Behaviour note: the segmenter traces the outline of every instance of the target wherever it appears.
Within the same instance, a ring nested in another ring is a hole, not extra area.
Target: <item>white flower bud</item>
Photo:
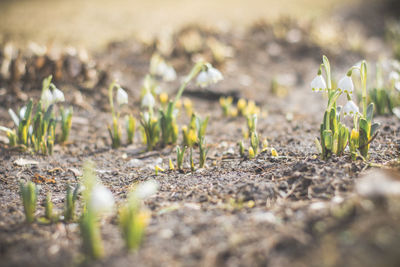
[[[120,87],[119,87],[117,91],[117,102],[119,106],[121,106],[125,104],[128,104],[128,95],[125,90]]]
[[[101,184],[96,184],[93,188],[91,194],[89,202],[89,206],[91,210],[98,214],[103,213],[111,212],[114,205],[114,199],[112,194],[110,190],[103,185]]]
[[[138,185],[135,190],[135,194],[138,198],[143,199],[144,199],[153,195],[157,192],[159,186],[157,182],[154,180],[149,180]]]
[[[141,105],[142,107],[146,107],[150,108],[154,107],[155,103],[155,101],[154,97],[149,90],[143,97],[141,103]]]

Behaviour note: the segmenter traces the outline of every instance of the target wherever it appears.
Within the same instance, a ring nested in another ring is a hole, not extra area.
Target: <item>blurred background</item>
[[[311,0],[175,0],[149,0],[145,1],[135,0],[1,0],[0,4],[0,38],[16,41],[30,40],[40,43],[54,41],[65,44],[76,45],[84,45],[90,48],[98,48],[103,46],[111,40],[123,40],[135,35],[147,38],[164,31],[171,31],[189,23],[208,25],[224,30],[234,28],[239,30],[258,20],[272,21],[283,16],[289,16],[307,20],[316,19],[346,10],[346,6],[359,4],[362,0],[325,0],[321,1]]]

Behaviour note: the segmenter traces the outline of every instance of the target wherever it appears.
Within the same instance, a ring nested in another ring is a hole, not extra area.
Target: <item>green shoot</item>
[[[26,220],[29,223],[33,223],[35,219],[34,215],[36,210],[37,200],[37,196],[38,190],[36,186],[33,182],[29,181],[25,184],[22,182],[20,182],[20,193],[22,200],[25,214]]]

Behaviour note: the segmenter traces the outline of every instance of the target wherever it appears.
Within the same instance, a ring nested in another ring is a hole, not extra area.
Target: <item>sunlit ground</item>
[[[219,27],[242,27],[259,19],[272,20],[283,15],[289,15],[309,19],[326,15],[345,4],[353,3],[359,0],[325,0],[321,1],[311,0],[177,0],[150,0],[146,1],[132,0],[33,0],[1,0],[0,5],[0,36],[14,40],[31,40],[39,42],[53,41],[71,44],[82,44],[92,47],[98,47],[112,40],[124,39],[135,34],[146,35],[152,35],[163,30],[174,29],[185,24],[195,22],[204,25],[211,25]]]

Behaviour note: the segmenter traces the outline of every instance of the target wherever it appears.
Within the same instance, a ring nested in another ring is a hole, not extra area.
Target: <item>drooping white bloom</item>
[[[117,102],[119,106],[121,106],[125,104],[128,104],[128,95],[125,90],[120,87],[119,87],[117,91]]]
[[[359,109],[357,105],[351,100],[349,100],[345,105],[343,108],[344,115],[347,116],[347,115],[354,116],[359,113]]]
[[[203,71],[199,73],[197,77],[196,82],[200,87],[206,87],[208,84],[208,80],[209,80],[207,71]]]
[[[154,107],[155,103],[155,101],[154,97],[151,93],[150,91],[147,91],[145,95],[144,95],[142,99],[141,104],[142,107],[146,107],[150,108]]]
[[[65,100],[65,98],[63,92],[57,88],[54,88],[52,95],[52,103],[64,102]]]
[[[400,90],[400,81],[396,81],[398,82],[395,82],[394,86],[399,92]]]
[[[157,182],[154,180],[150,180],[139,184],[136,188],[135,193],[136,197],[141,198],[139,199],[144,199],[153,195],[157,192],[159,186]]]
[[[164,81],[174,81],[177,77],[176,71],[175,70],[172,66],[168,66],[166,70],[165,69],[163,77]]]
[[[326,83],[322,75],[319,74],[313,79],[310,85],[311,85],[312,90],[317,92],[318,91],[322,91],[327,89]]]
[[[90,205],[91,210],[98,214],[101,213],[106,213],[111,211],[114,205],[114,199],[112,194],[110,190],[103,185],[101,184],[96,184],[93,188],[91,194],[89,202],[89,207]]]
[[[346,93],[350,93],[349,94],[353,93],[354,87],[354,85],[351,77],[347,75],[345,75],[338,83],[338,89]]]
[[[400,75],[399,73],[395,71],[391,71],[389,74],[389,80],[393,82],[399,81],[400,79]]]
[[[207,65],[207,69],[200,72],[197,77],[196,82],[199,86],[203,88],[211,84],[214,84],[222,80],[223,80],[223,76],[220,71],[210,65]]]
[[[150,118],[150,114],[148,112],[144,112],[142,116],[144,121],[147,123],[148,122]]]
[[[44,90],[41,96],[41,101],[43,106],[46,111],[47,109],[53,102],[53,96],[52,92],[48,89]]]
[[[22,119],[26,116],[25,115],[27,108],[28,107],[24,106],[20,109],[19,114],[20,119]]]
[[[150,62],[150,73],[154,75],[162,77],[164,81],[172,81],[176,79],[176,73],[173,67],[166,63],[164,59],[160,56],[158,54],[154,54],[151,59]]]
[[[211,66],[211,67],[208,68],[208,73],[209,79],[210,79],[212,83],[216,83],[222,80],[223,80],[223,76],[221,72],[217,69]]]

